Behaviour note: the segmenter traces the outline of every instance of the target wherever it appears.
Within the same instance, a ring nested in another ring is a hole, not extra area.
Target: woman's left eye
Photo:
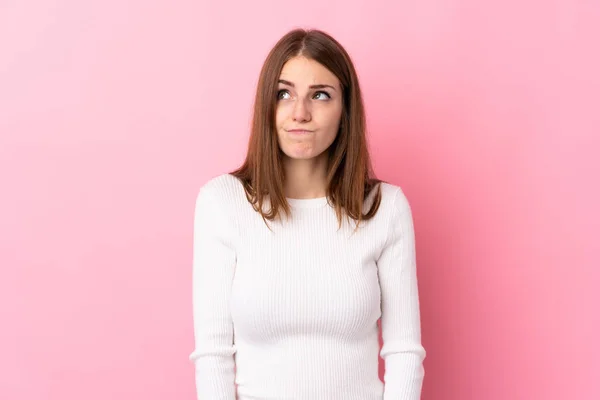
[[[326,97],[327,100],[328,98],[329,100],[330,96],[327,92],[321,91],[320,91],[316,93],[316,95],[320,94],[324,94]]]

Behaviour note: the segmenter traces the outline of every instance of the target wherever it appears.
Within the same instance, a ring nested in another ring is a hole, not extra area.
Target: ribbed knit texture
[[[335,213],[325,198],[299,200],[289,199],[293,209],[292,218],[269,222],[273,231],[269,230],[261,217],[248,202],[241,183],[228,173],[209,180],[199,191],[194,217],[193,300],[195,347],[189,358],[195,363],[197,400],[419,400],[424,374],[423,361],[426,355],[421,339],[413,222],[409,202],[399,187],[383,182],[381,208],[373,219],[362,223],[357,232],[353,233],[355,225],[344,220],[340,230]],[[380,317],[384,344],[380,353],[385,361],[385,384],[378,378],[378,357],[379,349],[377,321]],[[372,201],[370,196],[365,203],[365,211]]]

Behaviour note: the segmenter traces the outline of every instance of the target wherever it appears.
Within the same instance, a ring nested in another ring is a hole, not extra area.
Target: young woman
[[[195,347],[189,358],[195,363],[197,396],[199,400],[234,399],[251,400],[418,400],[424,376],[423,361],[426,353],[421,343],[420,320],[413,223],[409,204],[400,187],[373,178],[366,140],[364,111],[357,75],[349,55],[335,39],[323,31],[297,29],[281,38],[267,57],[260,74],[247,157],[240,169],[210,179],[198,192],[194,221],[193,296]],[[378,377],[378,354],[385,360],[384,384]],[[379,348],[377,320],[381,319],[383,346]]]

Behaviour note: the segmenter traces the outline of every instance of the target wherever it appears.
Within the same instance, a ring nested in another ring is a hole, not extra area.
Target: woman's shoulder
[[[408,199],[404,190],[402,186],[383,181],[380,183],[382,196],[381,202],[382,206],[390,210],[403,210],[410,207]]]
[[[235,188],[239,185],[242,185],[238,178],[234,176],[229,173],[223,173],[221,174],[212,176],[199,188],[204,191],[208,190],[212,191],[225,190],[231,190],[231,188]]]
[[[217,202],[223,203],[229,202],[239,197],[243,192],[243,187],[238,178],[228,173],[223,173],[212,177],[211,177],[200,186],[198,193],[198,198],[207,197],[212,199]]]

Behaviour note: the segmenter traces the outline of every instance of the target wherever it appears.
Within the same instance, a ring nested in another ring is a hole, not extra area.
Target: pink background
[[[294,26],[323,28],[339,39],[355,60],[365,95],[375,167],[380,177],[405,188],[415,218],[424,344],[428,352],[423,400],[600,399],[600,271],[599,267],[600,85],[600,3],[590,0],[524,1],[432,0],[387,2],[366,1],[243,2],[153,1],[0,1],[0,398],[29,400],[194,399],[193,367],[187,358],[193,347],[191,312],[191,249],[193,206],[198,187],[211,177],[237,167],[245,153],[254,88],[265,55],[278,38]]]

